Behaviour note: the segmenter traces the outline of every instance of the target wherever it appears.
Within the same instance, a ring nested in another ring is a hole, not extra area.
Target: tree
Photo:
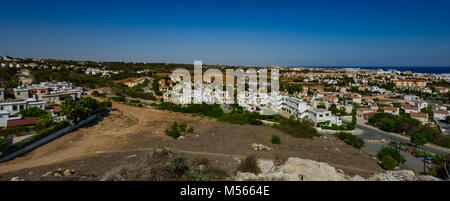
[[[402,163],[406,161],[402,155],[400,154],[399,150],[395,149],[391,147],[382,147],[379,151],[378,150],[377,157],[381,159],[387,155],[392,156],[390,157],[394,158],[397,163]]]
[[[394,131],[396,127],[395,122],[394,120],[387,118],[385,118],[381,123],[380,127],[382,128],[380,129],[390,132]]]
[[[384,156],[381,160],[382,165],[384,169],[389,170],[394,170],[396,168],[397,164],[394,158],[393,158],[389,155],[385,155],[387,156]]]
[[[411,143],[412,143],[418,146],[422,146],[427,143],[427,138],[425,134],[423,133],[413,133],[410,138]]]
[[[1,150],[11,144],[10,143],[6,138],[1,138],[0,136],[0,150]]]
[[[46,111],[37,107],[31,107],[27,109],[20,110],[19,114],[23,115],[21,116],[34,117],[39,117],[43,116],[47,114]]]

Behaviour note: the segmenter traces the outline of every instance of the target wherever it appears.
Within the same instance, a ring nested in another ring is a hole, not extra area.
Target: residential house
[[[436,92],[441,93],[446,93],[450,90],[446,87],[440,86],[436,86],[435,88]]]
[[[409,104],[402,104],[401,108],[402,107],[403,110],[404,108],[405,112],[405,113],[409,114],[413,112],[414,113],[419,113],[420,111],[419,107],[416,107]]]
[[[356,112],[356,117],[362,119],[364,119],[364,114],[373,113],[377,111],[372,109],[366,108],[358,108]]]
[[[449,113],[448,110],[433,110],[433,119],[437,121],[444,120],[445,120],[448,115],[449,117]]]
[[[313,108],[308,110],[309,112],[308,119],[312,120],[315,124],[317,126],[319,126],[327,123],[330,125],[334,124],[338,125],[342,125],[342,120],[338,117],[331,114],[331,111],[330,111],[323,109],[319,109]]]
[[[411,118],[413,118],[419,120],[422,124],[426,124],[428,121],[428,114],[420,112],[411,112],[410,114]]]
[[[389,113],[395,115],[399,115],[399,108],[395,107],[384,107],[383,110],[384,113]]]

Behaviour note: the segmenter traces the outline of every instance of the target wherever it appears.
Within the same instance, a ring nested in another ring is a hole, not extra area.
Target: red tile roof
[[[428,114],[422,113],[417,113],[414,112],[410,113],[411,117],[422,118],[428,118]]]
[[[448,111],[446,110],[433,110],[433,113],[442,114],[448,114]]]
[[[384,110],[397,111],[398,109],[399,108],[393,107],[384,107]]]
[[[25,126],[31,125],[35,125],[37,122],[37,117],[25,117],[22,119],[12,120],[8,120],[7,123],[7,127]]]
[[[402,107],[403,105],[404,109],[413,110],[417,110],[415,111],[419,110],[418,107],[414,107],[408,104],[403,104]]]

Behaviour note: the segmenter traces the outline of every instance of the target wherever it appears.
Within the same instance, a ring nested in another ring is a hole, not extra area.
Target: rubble
[[[273,148],[260,144],[253,143],[252,146],[252,148],[256,151],[260,150],[264,151],[268,151],[272,149]]]

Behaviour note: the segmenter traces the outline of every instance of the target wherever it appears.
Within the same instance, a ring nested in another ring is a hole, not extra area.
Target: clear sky
[[[280,65],[355,66],[450,66],[450,1],[446,0],[368,0],[350,1],[344,0],[326,1],[322,0],[300,1],[198,1],[194,0],[174,1],[93,1],[32,1],[6,0],[1,2],[0,27],[0,55],[8,55],[16,57],[30,57],[89,60],[191,63],[198,58],[209,64]]]

